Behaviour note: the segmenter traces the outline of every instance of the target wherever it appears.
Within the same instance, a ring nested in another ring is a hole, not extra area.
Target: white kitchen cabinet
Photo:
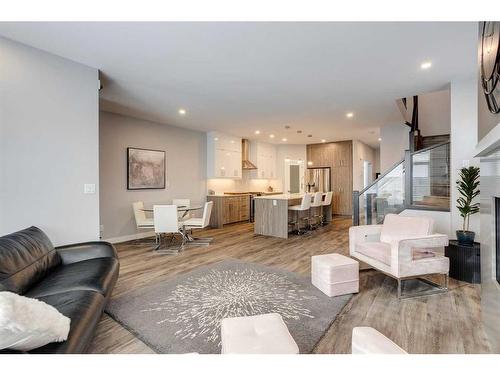
[[[276,147],[272,144],[261,142],[251,142],[250,147],[250,160],[256,164],[257,169],[252,171],[251,172],[251,178],[266,179],[276,179]]]
[[[239,179],[242,175],[242,161],[241,138],[239,138],[218,132],[209,132],[207,135],[207,178],[220,178]]]

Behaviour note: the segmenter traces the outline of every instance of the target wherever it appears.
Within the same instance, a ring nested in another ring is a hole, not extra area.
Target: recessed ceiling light
[[[324,143],[327,141],[324,139],[322,139],[321,142]]]
[[[297,133],[300,134],[302,133],[302,130],[297,130]]]
[[[269,136],[270,138],[274,138],[276,136],[274,134],[270,134]]]
[[[285,142],[287,141],[287,138],[282,138],[282,141]]]
[[[428,61],[424,62],[420,65],[421,69],[428,69],[432,66],[432,62]]]
[[[292,160],[289,158],[285,158],[285,162],[289,162]]]
[[[187,111],[183,108],[180,108],[178,111],[179,115],[186,115]]]
[[[379,142],[383,139],[379,137],[378,140]]]
[[[353,112],[350,112],[346,113],[346,115],[347,118],[351,118],[355,115],[354,114]]]
[[[307,137],[312,137],[312,134],[308,134]]]
[[[307,164],[309,165],[313,165],[313,162],[312,161],[308,161]]]
[[[260,130],[256,130],[255,133],[256,135],[260,134]]]
[[[285,129],[290,129],[290,126],[289,125],[285,125]]]

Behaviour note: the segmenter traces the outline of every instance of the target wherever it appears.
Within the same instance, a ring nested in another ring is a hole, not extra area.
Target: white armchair
[[[433,234],[433,220],[425,217],[407,217],[394,214],[387,214],[383,225],[352,226],[349,231],[349,247],[351,256],[394,278],[398,281],[398,298],[402,298],[401,285],[402,280],[416,278],[427,275],[438,274],[444,275],[444,286],[439,286],[439,291],[447,291],[448,285],[449,259],[444,256],[444,247],[448,245],[448,236],[441,234]]]

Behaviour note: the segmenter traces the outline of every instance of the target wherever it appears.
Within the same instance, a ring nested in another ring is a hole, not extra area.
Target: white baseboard
[[[108,238],[104,238],[101,240],[109,242],[114,244],[117,243],[125,242],[149,237],[153,237],[155,236],[155,232],[154,231],[150,231],[150,232],[137,233],[135,234],[118,237]]]

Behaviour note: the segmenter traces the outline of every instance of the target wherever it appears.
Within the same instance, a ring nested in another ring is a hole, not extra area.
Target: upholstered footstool
[[[330,297],[347,294],[358,293],[359,289],[359,263],[354,259],[338,254],[334,253],[330,254],[312,256],[311,274],[312,284]]]
[[[352,354],[409,354],[380,332],[371,327],[355,327],[352,332]]]
[[[290,334],[286,325],[281,316],[275,313],[261,315],[240,317],[226,318],[221,321],[221,332],[222,354],[299,354],[299,348]]]

